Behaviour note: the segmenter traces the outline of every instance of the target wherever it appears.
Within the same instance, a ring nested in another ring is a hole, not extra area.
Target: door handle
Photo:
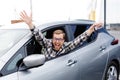
[[[105,46],[101,46],[100,49],[100,51],[103,51],[107,48]]]
[[[70,59],[69,61],[68,59],[67,66],[71,66],[76,63],[77,63],[77,60],[74,60]]]

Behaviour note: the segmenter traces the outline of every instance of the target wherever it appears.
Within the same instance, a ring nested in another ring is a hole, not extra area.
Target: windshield
[[[3,29],[1,30],[0,28],[0,56],[2,56],[4,54],[10,49],[24,37],[28,32],[28,30],[16,30],[14,29],[15,30],[10,29],[12,30],[8,29],[10,30],[6,29],[7,30]]]

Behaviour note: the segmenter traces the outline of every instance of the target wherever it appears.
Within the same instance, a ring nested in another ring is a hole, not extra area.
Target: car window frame
[[[68,40],[68,42],[72,41],[74,38],[74,36],[71,30],[73,30],[71,28],[72,26],[70,25],[85,25],[90,26],[85,28],[87,29],[86,30],[91,26],[89,25],[93,25],[91,24],[76,24],[72,23],[74,24],[61,24],[66,26],[64,26],[64,27]],[[51,58],[53,59],[58,58],[58,57],[66,55],[74,51],[75,50],[76,50],[85,46],[93,42],[94,41],[96,41],[94,40],[92,41],[91,41],[88,43],[84,45],[82,45],[79,47],[77,47],[69,52],[64,54],[62,54],[54,58]],[[52,28],[56,28],[61,25],[54,25],[56,26],[51,26],[42,30],[42,32],[45,32],[47,30],[54,29]],[[95,31],[92,35],[95,33],[96,34],[98,33],[96,32]],[[70,28],[70,26],[71,26],[71,27]],[[84,31],[83,30],[83,32],[84,32]],[[43,34],[44,34],[45,33],[43,33]],[[97,39],[97,36],[96,37]],[[50,59],[50,60],[51,60],[51,59]]]

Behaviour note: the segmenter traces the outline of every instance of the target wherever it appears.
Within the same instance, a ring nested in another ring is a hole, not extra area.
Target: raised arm
[[[96,29],[100,28],[102,25],[102,23],[94,23],[94,24],[90,26],[90,28],[77,37],[72,41],[67,44],[65,50],[68,51],[69,51],[77,47],[77,45],[81,44],[82,45],[84,41],[86,41],[89,37],[95,30]]]
[[[21,19],[22,20],[29,26],[29,28],[34,36],[35,36],[36,40],[42,45],[44,44],[44,46],[48,46],[47,45],[49,42],[49,40],[45,38],[39,29],[35,27],[33,23],[32,22],[32,12],[29,17],[25,11],[24,11],[20,13]]]

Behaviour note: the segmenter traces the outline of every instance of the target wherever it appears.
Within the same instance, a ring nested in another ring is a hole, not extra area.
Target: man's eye
[[[54,40],[56,40],[61,41],[65,39],[60,38],[54,38]]]

